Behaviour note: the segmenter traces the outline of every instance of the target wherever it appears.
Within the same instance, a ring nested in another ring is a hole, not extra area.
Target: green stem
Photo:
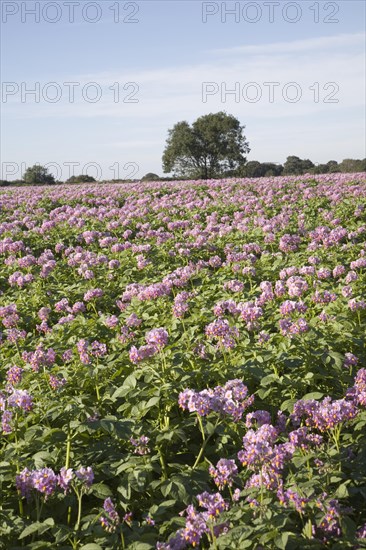
[[[99,318],[99,317],[95,304],[93,302],[89,302],[97,318]]]
[[[197,416],[199,426],[202,436],[203,442],[205,442],[205,436],[204,429],[201,417],[198,413]]]
[[[166,480],[168,479],[167,465],[166,464],[163,452],[162,451],[161,447],[158,447],[159,457],[162,468],[163,475],[163,479]]]
[[[22,361],[22,358],[21,358],[19,346],[17,341],[15,341],[15,345],[17,350],[17,354],[20,361]]]
[[[95,373],[96,371],[95,378],[95,385],[97,400],[98,405],[100,401],[100,396],[98,380],[98,375],[99,361],[97,357],[96,366]]]
[[[35,495],[36,511],[36,521],[39,522],[40,520],[43,504],[42,502],[40,507],[40,499],[38,494]],[[32,536],[32,544],[35,540],[36,532],[34,532]]]
[[[71,436],[70,423],[68,426],[67,439],[66,447],[66,451],[65,470],[69,469],[70,462],[71,444]],[[67,525],[71,525],[71,514],[72,510],[70,505],[67,510]]]
[[[17,434],[18,426],[18,415],[16,412],[15,419],[15,424],[14,435],[15,439],[16,457],[16,471],[18,475],[20,472],[20,468],[18,454],[18,438]],[[19,511],[20,517],[23,517],[24,513],[24,510],[22,496],[20,490],[17,491],[18,495]]]
[[[193,466],[192,465],[192,470],[196,468],[201,459],[204,452],[207,444],[210,437],[209,435],[209,438],[205,441],[201,447],[200,451]]]
[[[97,404],[99,404],[100,400],[100,395],[98,381],[98,375],[96,372],[95,377],[95,387],[97,400]]]
[[[71,514],[72,510],[71,506],[68,506],[67,513],[67,525],[69,526],[71,523]]]
[[[181,321],[183,328],[184,338],[188,343],[187,333],[185,323],[183,318],[182,316]]]
[[[209,529],[210,529],[211,539],[212,539],[211,541],[213,544],[213,549],[216,550],[217,550],[217,540],[215,536],[214,531],[213,522],[210,522]]]
[[[18,489],[18,497],[19,509],[19,513],[20,517],[23,517],[24,513],[24,510],[22,498],[20,491]]]
[[[334,441],[337,450],[338,456],[338,467],[340,473],[342,470],[342,466],[339,454],[340,454],[340,436],[342,428],[342,424],[340,424],[333,429],[331,433],[332,433],[332,437]]]
[[[68,426],[67,438],[66,447],[66,452],[65,469],[68,469],[70,464],[71,443],[71,436],[70,423]]]
[[[263,481],[262,468],[261,466],[260,473],[260,515],[262,518],[263,512]]]
[[[196,468],[200,461],[204,453],[206,447],[215,430],[219,423],[219,418],[216,422],[214,429],[210,435],[206,438],[204,432],[204,430],[202,422],[200,415],[197,414],[198,421],[200,428],[201,434],[202,432],[203,443],[200,450],[195,462],[193,466],[192,465],[192,470]]]
[[[340,452],[340,447],[339,443],[341,430],[342,428],[342,424],[337,425],[339,426],[334,427],[331,431],[332,438],[334,442],[338,453]]]
[[[168,415],[169,410],[167,406],[165,406],[164,411],[164,426],[167,430],[169,427],[170,419]]]
[[[81,490],[80,494],[75,488],[75,492],[78,500],[78,508],[77,519],[75,525],[75,529],[77,537],[78,536],[80,528],[81,519],[82,505],[82,498],[83,494]]]
[[[164,375],[166,371],[166,362],[165,357],[163,353],[160,349],[159,347],[159,354],[161,359],[162,365],[162,369]]]

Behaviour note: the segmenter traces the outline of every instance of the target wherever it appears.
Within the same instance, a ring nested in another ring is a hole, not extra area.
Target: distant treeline
[[[250,161],[246,163],[242,170],[242,177],[263,177],[283,175],[300,175],[310,173],[310,174],[343,173],[366,172],[366,159],[345,159],[339,163],[335,160],[331,160],[324,164],[314,164],[310,159],[301,159],[296,156],[289,156],[284,164],[266,163],[268,162],[261,163],[257,161]]]
[[[339,163],[335,160],[331,160],[324,164],[314,164],[310,159],[302,159],[296,156],[289,156],[283,165],[277,163],[253,161],[249,161],[243,166],[231,173],[216,177],[247,177],[252,178],[288,175],[318,174],[335,173],[349,173],[366,172],[366,159],[345,159]],[[92,176],[84,175],[73,176],[64,182],[55,180],[45,167],[36,165],[27,169],[22,179],[10,181],[4,180],[0,180],[0,187],[13,186],[67,184],[91,183],[98,182]],[[150,172],[140,179],[121,179],[108,181],[111,183],[135,183],[141,181],[171,181],[181,179],[188,179],[183,177],[162,177],[154,173]]]
[[[232,172],[229,176],[236,177],[247,177],[252,178],[288,175],[318,174],[335,173],[349,173],[366,172],[366,159],[345,159],[339,163],[337,161],[331,160],[325,164],[314,164],[310,159],[302,159],[296,156],[289,156],[284,164],[274,163],[268,162],[250,161],[237,170]],[[168,181],[180,179],[186,178],[166,177],[160,177],[159,175],[149,172],[140,181]],[[228,173],[220,177],[228,177]]]

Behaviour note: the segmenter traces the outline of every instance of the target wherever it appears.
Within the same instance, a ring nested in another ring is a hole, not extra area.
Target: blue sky
[[[361,1],[297,1],[217,2],[154,0],[127,2],[117,0],[89,1],[2,1],[1,60],[2,97],[1,155],[2,177],[12,180],[21,177],[25,167],[35,163],[48,164],[56,177],[64,180],[72,173],[86,172],[101,179],[132,176],[138,178],[151,171],[162,175],[161,158],[169,129],[180,120],[192,121],[203,114],[224,110],[237,116],[246,127],[246,135],[251,148],[248,160],[283,162],[289,154],[319,162],[365,157],[365,3]],[[25,92],[32,89],[38,90],[33,95]]]

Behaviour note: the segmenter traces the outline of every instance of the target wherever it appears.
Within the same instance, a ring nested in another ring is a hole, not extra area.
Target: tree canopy
[[[163,156],[163,168],[165,173],[173,172],[175,176],[183,176],[189,178],[203,179],[235,175],[241,167],[245,165],[246,159],[245,155],[250,151],[248,143],[243,133],[245,127],[235,117],[224,112],[200,116],[192,125],[185,121],[178,122],[173,128],[168,130],[168,137]]]
[[[150,172],[146,174],[141,178],[141,181],[157,181],[160,179],[159,175],[158,175],[154,173]]]
[[[77,176],[71,176],[67,181],[66,179],[66,183],[89,183],[96,182],[95,178],[91,176],[85,174],[81,174]]]
[[[286,161],[283,166],[284,170],[284,174],[292,174],[299,175],[310,172],[314,167],[314,165],[312,161],[308,159],[301,159],[296,156],[288,156]]]
[[[258,161],[250,161],[245,165],[244,169],[240,175],[244,177],[266,177],[282,175],[283,167],[284,166],[269,162],[261,163]]]
[[[37,164],[27,168],[23,176],[23,179],[26,184],[38,185],[36,184],[47,185],[54,184],[56,183],[53,175],[49,173],[47,168]]]

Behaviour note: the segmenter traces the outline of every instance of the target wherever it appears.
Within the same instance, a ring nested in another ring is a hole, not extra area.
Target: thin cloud
[[[217,55],[233,55],[243,53],[257,55],[272,53],[295,53],[319,50],[324,51],[346,47],[348,48],[365,46],[365,37],[363,33],[344,33],[337,35],[311,38],[293,41],[275,42],[274,43],[238,46],[236,47],[208,50],[207,53]]]

